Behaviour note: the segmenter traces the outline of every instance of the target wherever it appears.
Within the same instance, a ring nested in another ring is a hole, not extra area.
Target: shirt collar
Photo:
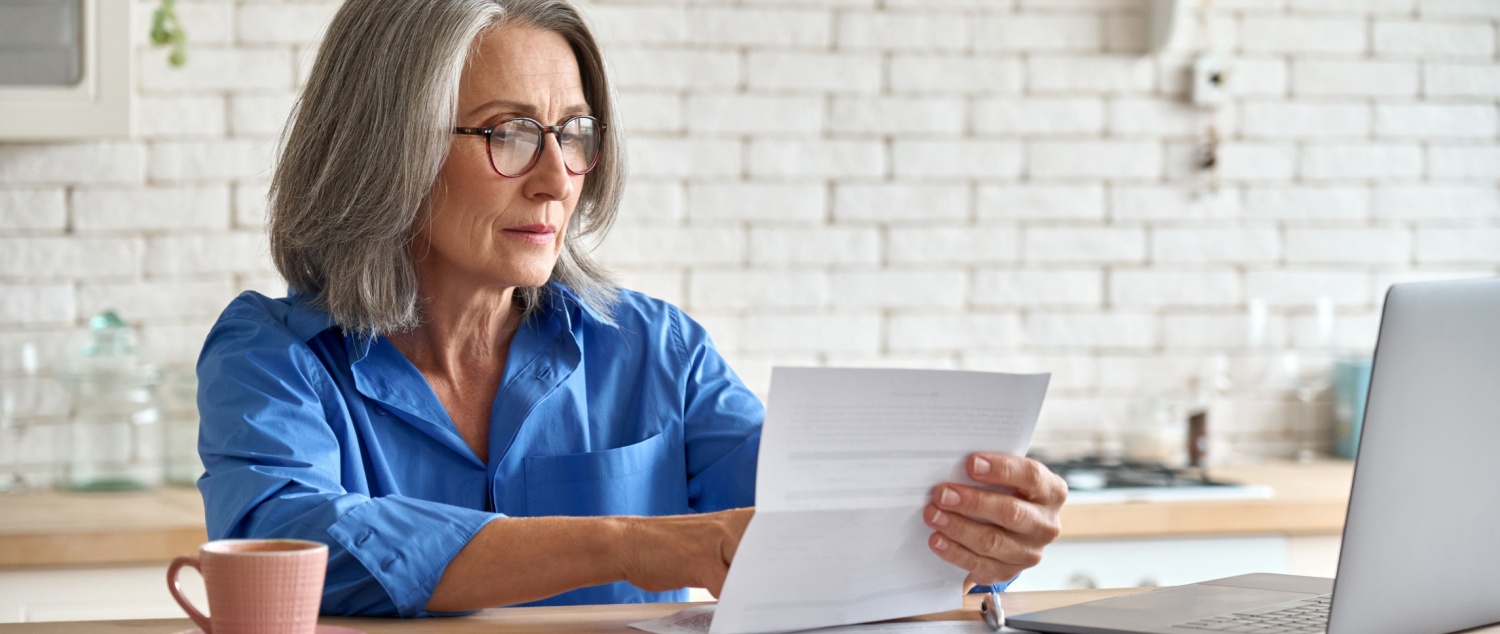
[[[307,341],[336,325],[330,314],[315,305],[315,295],[307,292],[288,289],[288,301],[290,305],[290,310],[286,318],[287,327],[299,338],[303,341]]]
[[[597,311],[589,304],[583,301],[574,290],[561,282],[551,281],[547,286],[543,298],[544,306],[542,310],[548,310],[559,311],[572,331],[573,311],[574,306],[578,309],[579,317],[586,318],[595,325],[617,328],[617,324],[609,317]]]

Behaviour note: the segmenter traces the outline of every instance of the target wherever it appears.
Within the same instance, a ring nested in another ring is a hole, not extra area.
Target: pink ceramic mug
[[[167,569],[168,586],[173,597],[205,634],[311,634],[315,632],[328,558],[328,546],[317,542],[288,539],[229,539],[209,542],[201,545],[198,557],[185,556],[176,558]],[[182,593],[178,576],[183,566],[195,567],[204,578],[211,616],[205,616],[192,605]]]

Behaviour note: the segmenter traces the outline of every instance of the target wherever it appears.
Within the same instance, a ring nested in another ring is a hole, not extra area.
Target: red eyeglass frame
[[[507,178],[519,178],[526,175],[536,167],[544,150],[546,136],[551,133],[558,141],[559,150],[561,151],[560,132],[566,126],[579,119],[587,119],[594,122],[600,133],[598,146],[587,167],[580,172],[567,165],[566,156],[563,162],[566,170],[572,175],[583,175],[589,173],[596,167],[602,152],[606,138],[603,133],[607,131],[607,124],[594,117],[586,115],[577,115],[564,120],[561,124],[549,126],[529,117],[516,117],[503,120],[491,126],[482,128],[468,127],[454,127],[453,134],[480,136],[486,138],[486,154],[493,171],[499,176]],[[527,166],[515,175],[509,175],[501,172],[494,161],[492,135],[496,129],[513,121],[525,121],[533,124],[542,130],[537,148]]]

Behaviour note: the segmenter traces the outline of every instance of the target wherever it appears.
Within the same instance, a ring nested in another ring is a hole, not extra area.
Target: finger
[[[983,522],[1000,526],[1027,542],[1051,543],[1058,535],[1061,529],[1052,514],[1044,512],[1038,504],[1011,495],[963,485],[943,484],[934,492],[933,503],[939,508]]]
[[[929,504],[924,513],[928,526],[980,556],[996,560],[1005,564],[1027,568],[1037,565],[1041,560],[1041,547],[1035,543],[1021,540],[998,526],[979,523],[959,515],[945,512]]]
[[[942,559],[968,572],[967,581],[979,584],[989,584],[1000,583],[1013,578],[1020,572],[1021,568],[1005,564],[996,560],[981,557],[963,546],[945,537],[940,533],[935,533],[929,537],[929,548]]]
[[[1067,489],[1066,482],[1040,462],[1020,456],[976,453],[970,456],[966,466],[969,476],[977,482],[1013,488],[1020,496],[1044,505],[1059,505],[1066,499]]]

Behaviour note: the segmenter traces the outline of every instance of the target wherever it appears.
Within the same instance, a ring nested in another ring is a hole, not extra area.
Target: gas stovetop
[[[1160,464],[1107,459],[1098,457],[1085,457],[1064,461],[1043,461],[1051,470],[1064,478],[1070,488],[1067,504],[1073,505],[1127,502],[1154,502],[1253,499],[1270,498],[1274,491],[1270,486],[1249,485],[1213,480],[1199,468],[1171,468]]]

